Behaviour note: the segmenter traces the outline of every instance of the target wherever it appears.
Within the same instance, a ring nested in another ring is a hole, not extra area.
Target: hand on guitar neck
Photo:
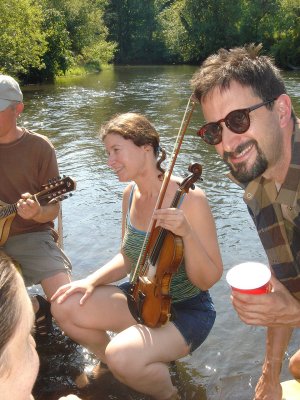
[[[35,201],[34,197],[30,193],[26,193],[21,195],[21,199],[17,203],[17,212],[19,216],[26,220],[34,219],[38,222],[47,222],[54,219],[57,213],[57,207],[53,208],[52,206],[53,211],[45,214],[44,209],[36,199]],[[46,218],[46,221],[42,220]],[[43,219],[43,214],[44,214],[44,218]],[[52,215],[53,212],[55,213]]]
[[[0,246],[4,244],[8,237],[12,221],[17,213],[22,218],[26,220],[33,220],[42,223],[54,220],[57,216],[59,209],[58,202],[63,200],[68,197],[66,194],[76,189],[76,184],[74,180],[69,177],[61,178],[53,178],[49,183],[42,186],[41,191],[33,195],[29,193],[22,194],[20,199],[15,204],[6,204],[0,201]]]

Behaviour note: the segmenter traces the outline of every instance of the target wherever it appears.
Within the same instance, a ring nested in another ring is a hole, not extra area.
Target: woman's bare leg
[[[106,349],[106,361],[110,369],[118,379],[132,388],[142,393],[150,395],[157,399],[163,400],[172,398],[178,392],[173,385],[171,379],[168,366],[169,362],[187,355],[189,351],[189,347],[180,333],[172,323],[168,323],[165,327],[152,329],[141,325],[135,325],[121,332],[111,340]]]
[[[110,331],[119,332],[135,323],[135,321],[128,310],[126,297],[122,291],[116,287],[108,285],[96,288],[92,294],[83,305],[78,304],[82,295],[77,293],[72,295],[63,302],[59,304],[55,301],[52,305],[53,314],[62,330],[71,338],[78,343],[82,345],[97,356],[100,360],[105,361],[105,349],[110,339],[106,331]]]

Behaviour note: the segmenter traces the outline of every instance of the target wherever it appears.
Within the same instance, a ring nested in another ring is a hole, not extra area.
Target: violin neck
[[[160,252],[161,249],[164,243],[164,241],[168,231],[166,229],[162,228],[161,228],[154,247],[153,250],[149,255],[150,261],[152,265],[155,265],[159,256]],[[177,189],[174,197],[170,207],[173,208],[177,208],[180,203],[180,201],[184,192],[180,189]]]
[[[173,208],[177,208],[180,202],[182,196],[184,192],[181,189],[177,189],[174,197],[170,207]]]

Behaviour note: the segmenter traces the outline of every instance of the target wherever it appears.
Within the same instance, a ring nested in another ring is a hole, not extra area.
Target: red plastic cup
[[[251,294],[255,294],[255,295],[268,293],[270,290],[270,284],[271,272],[269,268],[265,265],[257,262],[246,262],[235,266],[228,271],[226,277],[227,282],[231,287],[233,291],[237,291],[242,293]]]

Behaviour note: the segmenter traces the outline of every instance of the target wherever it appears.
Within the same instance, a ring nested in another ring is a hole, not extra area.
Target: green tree
[[[282,0],[281,5],[280,18],[277,19],[277,30],[275,33],[275,42],[271,48],[271,51],[275,58],[277,64],[284,68],[295,69],[300,67],[300,4],[299,0]]]
[[[48,8],[47,4],[44,4],[44,20],[42,25],[47,43],[47,50],[42,57],[45,68],[40,71],[38,68],[32,67],[27,75],[24,79],[32,82],[37,81],[53,81],[58,74],[65,73],[70,66],[74,63],[73,56],[71,50],[71,43],[68,32],[66,28],[65,18],[61,12],[53,8]]]
[[[109,35],[110,39],[118,43],[118,48],[115,59],[116,63],[151,63],[156,62],[161,58],[162,48],[161,44],[158,39],[157,33],[156,8],[154,0],[111,0],[105,12],[105,19],[106,23],[109,28]]]
[[[274,42],[274,38],[278,17],[282,19],[280,0],[244,0],[242,4],[242,16],[240,24],[240,32],[243,42],[247,43],[254,42],[258,43],[263,42],[265,50],[269,50]]]
[[[197,63],[202,60],[209,54],[215,51],[221,47],[226,47],[238,44],[238,24],[241,12],[240,3],[235,0],[175,0],[177,1],[165,3],[168,4],[162,11],[159,16],[162,38],[172,57],[175,62],[190,62]]]
[[[85,64],[91,64],[99,69],[102,63],[108,63],[113,57],[116,45],[112,42],[107,41],[108,32],[103,19],[103,14],[109,0],[47,0],[48,5],[56,9],[64,16],[65,24],[69,36],[70,44],[70,49],[76,61]]]
[[[16,76],[23,74],[27,74],[29,70],[33,67],[39,70],[45,67],[42,58],[47,49],[46,35],[42,28],[43,18],[43,14],[42,9],[38,2],[33,0],[1,0],[0,5],[0,72],[7,73]]]

